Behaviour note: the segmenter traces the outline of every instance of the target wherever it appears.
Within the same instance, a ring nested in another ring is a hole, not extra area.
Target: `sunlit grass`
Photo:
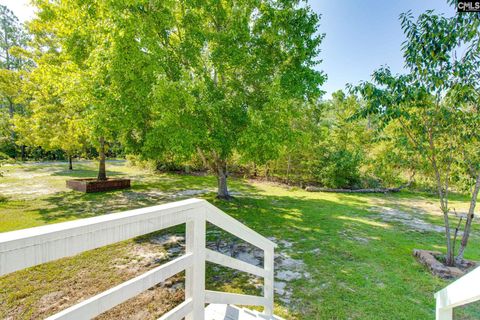
[[[365,219],[361,218],[355,218],[351,217],[339,216],[338,219],[350,221],[357,222],[369,225],[375,227],[390,228],[390,224],[389,226],[388,224],[370,220]]]

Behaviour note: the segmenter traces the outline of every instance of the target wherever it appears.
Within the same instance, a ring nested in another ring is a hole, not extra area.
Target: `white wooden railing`
[[[185,301],[164,315],[160,319],[176,319],[199,320],[204,319],[204,309],[205,303],[252,305],[263,306],[265,315],[268,319],[273,313],[274,287],[274,243],[247,227],[204,200],[192,199],[162,205],[84,219],[10,232],[0,234],[0,276],[15,271],[111,244],[128,239],[177,225],[186,224],[186,253],[182,256],[60,312],[47,319],[90,319],[131,298],[174,275],[185,270]],[[254,296],[205,290],[205,265],[206,261],[243,271],[264,278],[263,296]],[[264,267],[261,268],[206,248],[206,225],[207,221],[250,243],[264,251]]]
[[[449,285],[445,288],[435,294],[436,302],[436,320],[453,320],[453,308],[471,303],[480,300],[480,267],[478,267],[467,274]]]

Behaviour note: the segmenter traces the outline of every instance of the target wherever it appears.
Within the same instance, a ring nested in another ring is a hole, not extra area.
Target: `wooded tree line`
[[[402,48],[408,73],[395,76],[386,65],[374,72],[372,80],[335,93],[330,100],[324,100],[321,88],[327,77],[320,69],[320,47],[324,36],[321,32],[320,17],[303,1],[265,0],[232,1],[70,0],[57,1],[35,0],[37,16],[24,28],[7,8],[1,6],[0,91],[2,102],[0,149],[8,156],[16,157],[27,148],[49,152],[61,150],[67,158],[82,155],[99,157],[98,179],[106,179],[105,158],[115,145],[116,153],[131,155],[132,160],[153,162],[157,168],[180,168],[207,169],[218,177],[218,197],[228,199],[227,178],[230,172],[302,185],[311,184],[332,188],[388,187],[401,185],[415,179],[418,186],[435,187],[445,219],[448,264],[453,264],[457,231],[452,223],[452,211],[448,204],[449,191],[469,191],[472,197],[470,209],[464,219],[464,234],[456,259],[462,259],[474,213],[480,183],[479,124],[480,19],[474,13],[446,17],[429,10],[417,17],[408,12],[399,19],[407,39]]]

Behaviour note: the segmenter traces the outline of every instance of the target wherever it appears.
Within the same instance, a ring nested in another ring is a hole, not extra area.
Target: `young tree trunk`
[[[103,181],[107,180],[106,174],[105,161],[105,144],[104,137],[101,137],[99,143],[100,141],[99,156],[99,170],[97,179],[101,181]]]
[[[225,200],[227,200],[231,199],[231,197],[228,191],[227,180],[228,173],[227,168],[226,161],[218,160],[217,163],[217,179],[218,185],[217,198]]]
[[[451,232],[449,222],[449,211],[445,193],[443,192],[441,184],[438,184],[438,190],[441,206],[441,210],[443,214],[444,218],[445,233],[445,237],[447,248],[447,252],[445,264],[448,266],[453,266],[455,262],[454,259],[454,254],[452,246],[451,236]]]
[[[10,120],[12,120],[14,116],[14,106],[13,102],[9,99],[8,98],[9,108],[9,116]],[[11,142],[14,143],[15,143],[15,131],[13,129],[13,125],[10,130],[10,134]]]
[[[465,249],[468,243],[472,223],[476,206],[477,199],[480,189],[480,171],[476,177],[476,182],[473,190],[467,218],[465,225],[462,239],[460,248],[456,258],[456,261],[460,262],[463,258]]]
[[[16,137],[15,132],[13,128],[13,125],[10,125],[10,140],[13,147],[13,156],[16,160],[17,159],[18,154],[16,142]],[[9,109],[9,115],[10,121],[12,121],[14,116],[15,108],[14,109],[14,104],[10,98],[6,98],[8,99]],[[23,151],[24,151],[23,146],[21,147],[22,149],[21,160],[24,161],[25,159]]]
[[[290,181],[289,180],[290,176],[291,162],[291,156],[289,153],[287,164],[287,166],[286,181],[287,185],[288,185]]]
[[[448,170],[445,171],[444,183],[442,183],[442,179],[439,167],[438,168],[436,157],[437,148],[435,146],[434,139],[430,130],[429,133],[429,144],[431,153],[430,160],[434,171],[440,203],[441,210],[443,214],[444,220],[445,233],[445,237],[447,248],[447,252],[445,262],[446,266],[454,266],[455,262],[454,257],[454,250],[452,246],[451,232],[450,228],[449,219],[448,195],[450,164]]]
[[[73,166],[72,157],[71,155],[68,155],[69,165],[69,170],[73,170]]]

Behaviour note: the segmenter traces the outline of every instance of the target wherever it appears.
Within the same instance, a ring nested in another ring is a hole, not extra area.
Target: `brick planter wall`
[[[100,181],[92,178],[93,179],[79,179],[67,180],[66,183],[67,187],[74,190],[88,193],[114,190],[130,188],[130,179],[109,179],[104,181]]]

